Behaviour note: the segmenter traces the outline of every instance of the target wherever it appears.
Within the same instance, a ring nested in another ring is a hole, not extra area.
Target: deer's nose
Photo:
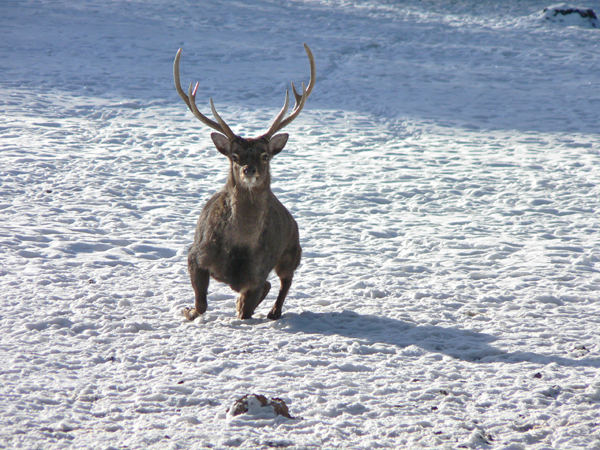
[[[242,171],[245,176],[252,176],[256,174],[256,169],[255,167],[250,165],[247,165],[243,167]]]

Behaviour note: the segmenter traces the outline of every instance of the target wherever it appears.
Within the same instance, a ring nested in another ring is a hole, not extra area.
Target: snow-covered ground
[[[600,32],[584,20],[552,21],[542,12],[549,2],[339,0],[175,1],[7,1],[0,6],[0,447],[23,448],[386,447],[598,448],[600,437]],[[211,283],[208,312],[191,324],[180,313],[194,302],[185,259],[201,206],[224,182],[228,162],[213,148],[208,131],[187,110],[172,85],[172,59],[183,46],[182,82],[200,81],[198,102],[206,113],[210,96],[235,132],[251,137],[263,133],[282,103],[287,82],[308,80],[308,65],[302,43],[310,44],[317,61],[317,85],[300,118],[286,130],[292,134],[287,148],[273,161],[273,189],[299,222],[304,256],[279,322],[266,320],[274,291],[248,322],[235,319],[235,295],[226,285]],[[260,413],[226,414],[237,398],[253,393],[284,399],[294,419]],[[582,5],[600,11],[597,0]]]

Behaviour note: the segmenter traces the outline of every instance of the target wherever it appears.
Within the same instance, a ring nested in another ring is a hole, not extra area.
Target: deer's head
[[[210,100],[211,110],[216,121],[207,117],[198,110],[195,101],[198,84],[190,84],[187,95],[183,90],[180,83],[179,64],[182,50],[180,48],[175,56],[173,71],[176,90],[194,115],[204,124],[218,132],[210,134],[214,144],[218,151],[229,158],[234,181],[239,185],[249,189],[257,187],[269,182],[269,163],[272,157],[279,153],[284,147],[289,137],[287,133],[276,133],[289,124],[299,115],[314,86],[316,75],[314,58],[308,46],[304,44],[310,65],[310,81],[307,87],[302,82],[302,94],[298,93],[293,83],[291,85],[295,100],[295,105],[289,116],[285,118],[289,105],[289,91],[286,90],[284,105],[275,118],[267,132],[256,138],[244,138],[233,133],[231,129],[216,111],[212,98]]]

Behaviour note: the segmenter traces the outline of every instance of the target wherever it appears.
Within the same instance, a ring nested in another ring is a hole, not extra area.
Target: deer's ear
[[[219,133],[211,133],[211,137],[215,146],[219,152],[228,157],[230,156],[231,145],[229,139],[223,135]]]
[[[279,153],[285,146],[290,135],[286,133],[282,133],[276,135],[271,138],[268,144],[268,148],[271,155],[275,155]]]

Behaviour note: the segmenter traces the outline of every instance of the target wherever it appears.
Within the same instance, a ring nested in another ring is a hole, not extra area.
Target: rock
[[[251,394],[247,394],[236,400],[232,406],[228,409],[227,413],[232,416],[237,416],[243,414],[249,414],[258,418],[273,418],[277,416],[281,416],[292,419],[295,418],[289,414],[289,410],[285,402],[279,398],[275,398],[267,399],[264,395]]]
[[[541,14],[544,19],[551,22],[563,24],[569,26],[581,26],[595,28],[600,28],[600,22],[594,10],[588,8],[578,7],[562,3],[544,8]]]

